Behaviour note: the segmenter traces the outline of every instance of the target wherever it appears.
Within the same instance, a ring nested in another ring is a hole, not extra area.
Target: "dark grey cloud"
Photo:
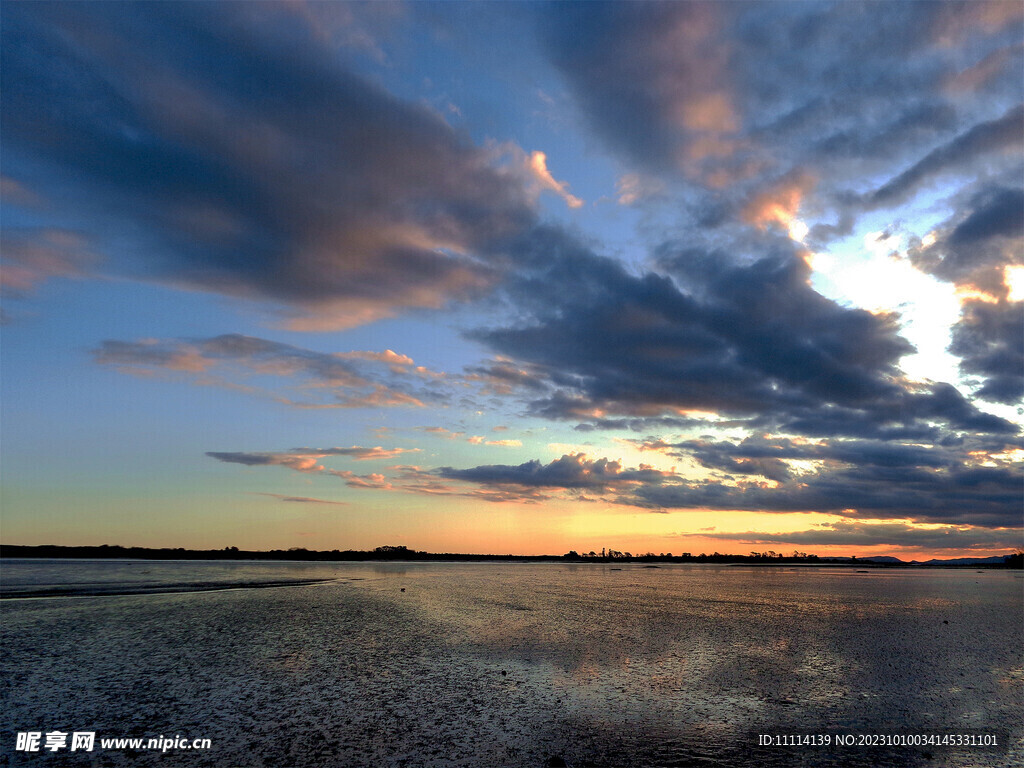
[[[322,472],[325,468],[317,463],[318,456],[311,456],[307,454],[273,453],[227,452],[206,452],[207,456],[226,463],[235,463],[247,466],[284,466],[299,472]]]
[[[505,288],[521,315],[516,325],[475,331],[470,335],[528,370],[533,389],[547,385],[549,392],[529,405],[530,413],[547,418],[573,419],[599,428],[601,420],[625,418],[679,418],[680,411],[708,411],[743,420],[751,427],[803,434],[897,438],[937,436],[932,421],[957,429],[1002,433],[1017,432],[1012,423],[980,411],[953,386],[939,383],[909,388],[898,373],[898,359],[914,350],[899,334],[897,317],[843,307],[810,288],[810,267],[790,243],[778,242],[767,256],[746,261],[723,252],[706,252],[670,242],[659,251],[659,262],[666,273],[631,274],[619,262],[599,257],[557,230],[538,228],[531,233],[531,243],[517,246],[523,257],[521,272]]]
[[[757,544],[788,544],[798,546],[895,546],[912,548],[960,550],[980,549],[984,550],[1003,549],[1009,552],[1024,545],[1024,530],[1019,528],[991,529],[951,526],[936,528],[921,528],[901,523],[878,523],[838,522],[807,530],[784,533],[766,533],[753,531],[733,533],[701,533],[700,537]]]
[[[677,432],[716,427],[725,429],[734,428],[745,428],[751,426],[748,420],[739,420],[692,418],[662,416],[660,417],[599,418],[577,424],[574,429],[581,432],[620,430],[641,433],[656,430]],[[562,406],[553,409],[553,413],[556,418],[565,418],[566,414],[575,413],[582,417],[589,416],[584,399],[578,398],[575,404],[562,401]]]
[[[994,237],[1020,237],[1024,232],[1024,189],[997,189],[987,191],[981,204],[956,226],[949,238],[949,244],[956,246],[967,245]]]
[[[790,468],[786,461],[823,462],[831,465],[842,464],[863,468],[873,467],[904,468],[916,467],[934,470],[949,470],[962,466],[969,452],[1001,453],[1016,447],[1024,447],[1024,438],[967,438],[929,445],[878,440],[861,440],[853,439],[812,441],[778,436],[752,435],[738,441],[701,439],[693,439],[671,442],[657,437],[635,442],[641,449],[657,451],[678,457],[692,457],[702,466],[735,474],[760,474],[771,479],[784,481],[800,474]],[[775,470],[781,467],[786,469],[778,478],[765,475],[759,462],[771,462],[768,466]]]
[[[245,5],[147,3],[126,5],[38,3],[13,6],[5,13],[2,52],[2,135],[6,162],[23,169],[62,205],[103,232],[112,270],[242,297],[268,299],[287,306],[297,327],[351,326],[410,307],[433,307],[478,294],[495,280],[494,270],[476,258],[533,221],[533,204],[518,172],[497,169],[493,151],[479,148],[426,107],[402,101],[348,71],[287,6],[265,6],[265,13],[250,13]]]
[[[960,358],[960,367],[963,372],[982,378],[982,383],[975,395],[986,400],[1018,406],[1024,399],[1024,301],[1002,301],[996,304],[976,300],[965,302],[960,321],[954,326],[950,351]]]
[[[869,200],[872,205],[892,205],[899,202],[925,180],[941,172],[965,168],[975,157],[992,152],[1014,150],[1019,154],[1024,133],[1024,106],[1015,106],[999,118],[977,124],[948,142],[932,150],[922,158],[873,192]]]
[[[757,480],[734,483],[719,481],[683,482],[640,487],[620,501],[668,509],[710,509],[773,512],[820,512],[865,519],[906,518],[928,523],[956,523],[988,527],[1020,526],[1021,522],[1020,501],[1024,492],[1024,481],[1017,467],[960,466],[939,472],[927,467],[896,467],[864,465],[825,470],[811,475],[801,475],[773,488]]]
[[[587,492],[607,502],[648,508],[653,511],[680,510],[736,510],[778,513],[824,513],[862,520],[912,519],[916,522],[969,525],[985,528],[1020,527],[1023,521],[1020,504],[1024,480],[1012,455],[1024,445],[1021,440],[986,441],[969,440],[953,446],[926,446],[850,440],[814,442],[762,437],[737,442],[694,440],[673,443],[649,439],[643,447],[696,461],[713,471],[705,478],[695,478],[642,465],[637,469],[624,469],[620,462],[573,453],[546,464],[536,460],[517,465],[485,465],[459,469],[443,466],[430,474],[445,480],[474,484],[483,490],[545,489],[549,492]]]
[[[435,471],[437,475],[446,479],[472,482],[487,486],[513,486],[551,488],[571,490],[602,490],[610,488],[618,488],[637,483],[659,483],[667,474],[648,467],[633,469],[624,469],[620,462],[604,458],[592,459],[583,454],[567,454],[547,464],[534,460],[518,465],[484,465],[466,469],[443,467]]]
[[[958,460],[951,452],[921,446],[886,442],[849,440],[821,442],[795,441],[789,438],[769,439],[763,436],[751,436],[737,443],[726,441],[691,440],[674,443],[657,442],[641,444],[646,447],[665,451],[677,457],[691,457],[704,467],[723,471],[730,474],[757,475],[779,482],[786,482],[798,474],[786,460],[841,462],[864,466],[946,468]]]
[[[931,233],[932,243],[916,243],[909,251],[909,256],[915,267],[946,281],[980,290],[999,298],[1008,292],[1004,280],[1004,267],[1024,264],[1024,189],[987,184],[976,190],[970,190],[954,215]]]

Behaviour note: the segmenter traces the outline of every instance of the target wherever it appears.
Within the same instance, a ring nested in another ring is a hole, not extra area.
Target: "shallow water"
[[[996,571],[751,567],[665,565],[657,568],[537,563],[279,563],[3,561],[0,578],[5,593],[73,585],[78,594],[124,586],[149,590],[245,586],[228,591],[8,600],[1,603],[3,661],[0,763],[14,765],[62,764],[260,766],[542,766],[556,754],[573,766],[858,765],[983,766],[1024,765],[1024,581],[1019,573]],[[121,749],[36,754],[14,751],[16,731],[57,729],[120,736],[211,738],[211,750],[155,752]],[[999,747],[758,746],[758,735],[941,734],[995,735]],[[290,580],[331,579],[315,585],[258,589],[249,587]]]

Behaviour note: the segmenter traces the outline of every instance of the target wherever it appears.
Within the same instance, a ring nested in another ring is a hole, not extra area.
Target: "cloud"
[[[960,358],[960,370],[966,375],[981,377],[980,386],[973,395],[989,401],[1014,405],[1024,397],[1024,304],[1011,296],[1009,271],[1024,266],[1024,188],[984,183],[962,193],[957,213],[937,227],[909,250],[909,259],[919,269],[956,285],[963,298],[960,320],[953,326],[949,351]]]
[[[392,468],[399,472],[394,481],[394,489],[406,493],[429,496],[458,497],[491,503],[537,504],[551,499],[552,495],[534,487],[501,484],[493,486],[470,488],[465,484],[458,482],[452,483],[441,477],[439,471],[429,471],[417,466],[400,466]]]
[[[206,455],[223,462],[242,464],[248,466],[266,466],[275,465],[284,466],[299,472],[324,472],[326,467],[318,463],[320,459],[330,456],[342,456],[360,460],[380,460],[394,458],[405,453],[416,452],[420,449],[411,449],[395,448],[385,449],[379,446],[370,448],[366,447],[353,446],[346,448],[335,447],[322,449],[296,448],[286,452],[207,452]]]
[[[620,205],[631,206],[643,201],[656,198],[664,193],[665,185],[656,177],[635,173],[627,173],[620,178],[616,184],[617,200]]]
[[[421,427],[423,431],[449,440],[464,439],[471,444],[504,447],[522,447],[522,441],[518,439],[505,439],[487,440],[483,435],[471,435],[467,437],[465,431],[453,431],[443,427]],[[508,427],[501,426],[494,427],[492,431],[507,431]]]
[[[322,472],[326,468],[318,463],[319,455],[280,453],[217,452],[207,452],[206,455],[223,462],[242,464],[246,466],[283,466],[299,472]]]
[[[436,474],[444,479],[468,481],[490,486],[509,486],[601,490],[638,483],[659,481],[666,474],[652,468],[643,466],[637,469],[624,469],[619,462],[606,459],[591,459],[581,452],[564,455],[546,465],[534,460],[518,465],[484,465],[467,469],[443,467],[436,470]]]
[[[1020,237],[1024,232],[1024,189],[997,189],[987,191],[982,202],[968,217],[958,224],[949,237],[950,245],[968,245],[994,237]]]
[[[945,468],[955,464],[961,458],[955,449],[907,443],[897,443],[880,440],[830,440],[816,441],[759,435],[752,435],[737,442],[695,439],[672,443],[662,440],[647,440],[639,443],[640,449],[660,451],[676,457],[693,456],[702,466],[740,474],[760,474],[770,479],[787,480],[794,474],[788,461],[836,462],[860,466],[909,467]],[[781,476],[773,477],[764,473],[766,467]]]
[[[618,197],[627,205],[643,201],[632,180],[644,175],[671,187],[684,224],[695,232],[736,224],[739,218],[760,226],[771,220],[755,201],[769,194],[778,180],[809,172],[819,181],[813,195],[804,187],[804,205],[819,219],[814,239],[822,243],[849,232],[865,208],[897,205],[930,180],[956,173],[975,180],[996,164],[1020,159],[1021,100],[1020,59],[1021,13],[1004,10],[1013,3],[911,3],[868,6],[855,3],[752,4],[690,2],[686,3],[554,4],[544,6],[538,21],[550,60],[561,70],[589,127],[627,167]],[[791,218],[799,197],[775,195],[779,213]]]
[[[450,440],[459,439],[465,435],[465,431],[452,431],[445,427],[434,426],[432,427],[421,427],[420,429],[425,432],[439,436]]]
[[[735,137],[741,125],[729,74],[729,61],[734,49],[725,35],[725,18],[731,12],[719,4],[699,3],[624,5],[611,3],[594,5],[563,4],[548,8],[542,20],[549,55],[567,77],[581,106],[598,134],[646,170],[660,171],[665,165],[699,178],[709,164],[718,166],[742,149]]]
[[[796,217],[805,193],[816,184],[816,179],[806,171],[794,171],[771,186],[758,192],[743,208],[740,216],[747,222],[763,229],[772,224],[780,226],[796,240],[802,240],[802,235],[798,237]]]
[[[1019,71],[1021,54],[1024,53],[1024,45],[1018,43],[1000,48],[990,53],[974,64],[948,76],[944,84],[945,88],[953,93],[983,91],[988,89],[992,84],[1013,71],[1013,61],[1017,60],[1017,71]]]
[[[1004,271],[1007,266],[1024,264],[1024,189],[985,184],[979,190],[969,190],[969,197],[958,206],[957,213],[926,236],[926,240],[916,244],[909,251],[909,259],[918,269],[961,287],[984,292],[996,298],[1006,295],[1007,289],[1004,280]]]
[[[881,546],[958,551],[975,549],[988,551],[997,549],[1012,550],[1020,547],[1024,541],[1024,531],[1018,528],[990,529],[961,526],[919,527],[903,523],[877,523],[837,522],[825,524],[817,528],[801,531],[777,533],[769,533],[752,531],[731,533],[700,533],[700,537],[760,544],[788,544],[798,546]]]
[[[965,302],[961,320],[954,326],[950,351],[960,358],[960,369],[965,373],[982,377],[983,383],[974,396],[994,402],[1017,405],[1024,399],[1024,301],[1001,301],[995,304],[978,300]]]
[[[256,21],[266,24],[278,23],[289,15],[293,15],[304,22],[315,39],[326,46],[331,46],[342,51],[362,54],[381,64],[388,63],[388,58],[380,39],[389,37],[394,26],[404,15],[403,3],[384,1],[365,4],[308,2],[301,0],[282,4],[260,3],[245,7],[245,12]]]
[[[245,466],[282,466],[297,472],[308,474],[325,474],[343,479],[348,487],[363,490],[391,490],[393,486],[386,475],[376,472],[361,475],[349,470],[328,469],[319,460],[332,456],[342,456],[359,461],[391,459],[405,453],[416,452],[420,449],[412,449],[352,446],[345,448],[336,447],[320,449],[297,448],[284,452],[207,452],[206,455],[221,462],[241,464]],[[278,497],[286,501],[302,501],[315,502],[321,500],[292,497]],[[340,504],[344,502],[322,502]],[[265,494],[277,497],[277,494]]]
[[[1016,2],[1004,0],[996,0],[992,2],[944,3],[935,5],[930,16],[928,25],[924,32],[932,42],[943,47],[953,46],[973,36],[998,32],[1008,27],[1019,26],[1020,21],[1024,18],[1024,9]]]
[[[632,494],[621,499],[622,503],[645,504],[655,508],[682,509],[743,510],[765,512],[820,512],[859,518],[909,518],[918,522],[947,523],[953,522],[986,527],[1000,527],[1020,525],[1019,500],[1024,489],[1018,469],[1007,466],[960,465],[941,470],[917,466],[911,467],[864,465],[824,469],[817,473],[775,483],[752,480],[729,481],[725,479],[668,483],[638,487]]]
[[[226,334],[204,339],[145,339],[132,342],[107,340],[92,352],[97,363],[112,366],[123,372],[145,374],[175,372],[189,376],[196,383],[231,387],[301,407],[330,407],[341,408],[393,406],[422,407],[426,401],[443,400],[447,394],[435,373],[414,365],[413,359],[392,351],[325,353],[241,334]]]
[[[1021,146],[1021,130],[1024,125],[1024,106],[1015,106],[996,119],[979,123],[947,143],[934,149],[911,166],[874,191],[869,198],[872,205],[890,205],[899,202],[926,180],[943,171],[963,168],[973,159],[983,154],[995,152],[1013,152],[1019,155]]]
[[[659,470],[644,464],[635,469],[624,468],[620,462],[571,452],[547,464],[534,460],[517,465],[483,465],[467,468],[440,467],[431,473],[445,480],[472,483],[484,489],[544,488],[549,494],[587,492],[604,501],[656,510],[736,510],[774,513],[817,512],[867,520],[902,518],[922,522],[998,528],[1020,526],[1020,500],[1024,487],[1015,458],[1024,444],[1019,438],[999,439],[965,438],[931,446],[875,440],[807,440],[784,437],[756,436],[738,442],[695,439],[673,442],[652,438],[638,443],[639,448],[663,452],[680,459],[690,459],[711,471],[704,477]]]
[[[682,510],[755,511],[765,513],[815,512],[852,518],[868,526],[872,520],[908,519],[918,523],[970,525],[980,529],[1020,526],[1019,500],[1024,489],[1016,459],[1024,448],[1023,438],[948,437],[933,445],[877,440],[826,439],[817,441],[761,434],[738,441],[698,439],[673,441],[653,437],[636,443],[639,448],[690,460],[710,471],[705,478],[661,470],[645,464],[630,469],[618,461],[571,451],[546,464],[536,459],[515,465],[493,464],[461,468],[446,466],[430,469],[407,465],[390,467],[388,473],[357,474],[349,470],[328,469],[319,461],[331,455],[359,459],[390,459],[409,449],[362,448],[294,449],[281,453],[208,452],[213,459],[250,466],[283,466],[302,473],[326,473],[343,479],[349,487],[438,496],[460,496],[493,502],[538,502],[566,496],[578,501],[600,501],[661,511]]]
[[[479,382],[484,385],[485,391],[498,394],[509,394],[518,390],[547,390],[547,385],[544,380],[543,372],[531,366],[504,359],[486,361],[480,365],[468,366],[464,369],[467,380]]]
[[[584,201],[568,192],[568,183],[558,181],[554,179],[547,167],[547,158],[545,152],[535,151],[530,154],[527,166],[530,172],[542,188],[553,192],[562,198],[570,208],[579,208],[584,205]]]
[[[0,250],[3,254],[5,262],[0,278],[0,289],[7,295],[20,295],[33,290],[41,283],[54,277],[78,278],[90,274],[100,259],[92,250],[86,237],[76,231],[53,228],[19,227],[5,226],[0,236]]]
[[[271,5],[262,14],[246,6],[141,4],[120,8],[86,4],[64,7],[28,4],[5,13],[3,59],[6,86],[2,107],[2,136],[6,154],[36,171],[42,192],[54,195],[102,238],[108,232],[124,233],[119,245],[103,242],[111,271],[281,305],[294,329],[347,328],[414,307],[435,307],[481,295],[498,277],[487,261],[503,239],[532,224],[535,209],[519,173],[497,167],[491,150],[478,147],[428,108],[403,101],[344,69],[332,46],[312,35],[306,19]]]
[[[389,448],[385,449],[380,446],[367,447],[351,446],[353,447],[341,448],[337,447],[321,449],[301,448],[293,449],[290,453],[299,453],[318,454],[324,456],[343,456],[350,457],[356,460],[376,460],[391,459],[406,453],[419,451],[420,449]]]
[[[558,230],[537,229],[530,248],[541,255],[505,289],[520,311],[515,325],[476,330],[469,335],[515,363],[503,365],[506,375],[542,395],[529,403],[529,413],[547,418],[597,422],[614,418],[680,418],[699,411],[747,421],[748,426],[806,434],[884,435],[894,428],[927,433],[929,421],[938,419],[954,428],[1015,433],[1013,424],[981,412],[950,384],[909,385],[902,378],[897,363],[914,348],[899,335],[897,316],[844,307],[818,294],[810,285],[810,268],[791,240],[776,241],[770,253],[752,261],[667,242],[659,251],[659,264],[667,273],[630,274],[620,263],[598,256]]]
[[[386,476],[380,473],[371,473],[364,475],[359,475],[348,470],[330,470],[328,474],[345,479],[347,487],[364,490],[390,490],[392,487]]]
[[[321,504],[343,506],[348,506],[348,502],[329,500],[311,497],[291,496],[273,493],[259,493],[258,495],[266,496],[277,499],[284,502],[311,504]]]

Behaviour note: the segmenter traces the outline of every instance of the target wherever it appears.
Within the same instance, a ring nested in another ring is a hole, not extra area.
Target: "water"
[[[3,561],[0,577],[4,593],[36,594],[58,588],[77,594],[148,590],[142,594],[4,600],[2,612],[2,765],[36,765],[59,756],[15,752],[15,731],[94,731],[101,736],[210,738],[211,750],[151,752],[121,748],[60,754],[61,764],[102,765],[295,766],[544,766],[554,755],[574,766],[1024,766],[1024,580],[1019,572],[915,569],[771,568],[666,565],[656,568],[538,563],[282,563]],[[998,747],[759,746],[758,735],[963,734],[996,737]],[[261,589],[252,587],[315,579],[326,582]]]
[[[136,594],[199,591],[230,588],[263,587],[337,578],[339,572],[336,566],[302,562],[208,561],[80,560],[42,559],[8,559],[0,562],[0,594],[6,597],[68,596],[72,597],[123,594]]]

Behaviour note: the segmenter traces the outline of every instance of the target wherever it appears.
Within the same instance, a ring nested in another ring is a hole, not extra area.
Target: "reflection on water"
[[[140,579],[140,564],[152,584],[331,578],[331,582],[309,588],[4,602],[3,621],[6,726],[13,732],[43,722],[78,730],[90,723],[115,734],[197,731],[217,745],[211,765],[453,765],[540,766],[554,754],[577,766],[662,765],[911,765],[986,766],[1022,764],[1024,582],[1011,572],[895,569],[862,574],[839,568],[796,569],[669,565],[657,569],[529,563],[44,563],[12,567],[3,563],[3,589],[61,582],[88,584]],[[996,733],[1003,746],[997,751],[948,748],[759,748],[758,733],[962,733]],[[150,763],[110,753],[111,764]]]
[[[183,591],[241,586],[257,586],[352,576],[350,568],[343,571],[333,564],[290,562],[222,561],[152,561],[120,559],[98,560],[19,559],[0,560],[0,592],[5,597],[27,597],[55,594],[70,596],[116,593]]]

